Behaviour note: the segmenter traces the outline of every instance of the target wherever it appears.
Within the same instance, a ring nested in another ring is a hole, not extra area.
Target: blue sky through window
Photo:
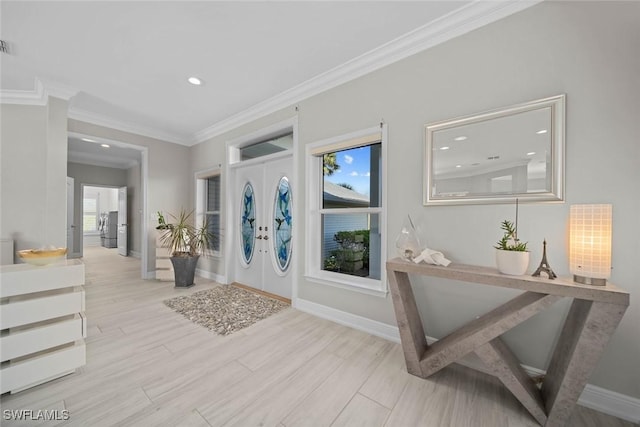
[[[370,164],[371,150],[370,146],[360,147],[336,152],[336,160],[340,167],[333,175],[324,177],[325,180],[337,184],[345,183],[351,185],[356,192],[366,195],[370,195]]]

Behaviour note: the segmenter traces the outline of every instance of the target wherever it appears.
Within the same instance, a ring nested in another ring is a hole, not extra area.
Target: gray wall
[[[67,102],[56,98],[49,98],[47,106],[1,105],[0,155],[1,159],[1,195],[2,217],[0,221],[0,235],[4,238],[10,238],[15,241],[14,250],[36,248],[49,244],[61,247],[66,247],[66,182],[67,130],[66,118]]]
[[[640,168],[640,121],[637,116],[640,109],[640,57],[638,53],[640,2],[546,2],[299,103],[299,153],[303,153],[305,144],[376,125],[383,117],[389,126],[387,220],[388,254],[394,256],[393,242],[407,213],[412,215],[429,247],[441,249],[452,261],[481,265],[494,265],[493,243],[500,237],[499,223],[514,216],[513,205],[492,205],[423,207],[422,200],[424,124],[563,93],[567,93],[566,204],[522,204],[519,218],[520,236],[531,243],[532,270],[541,258],[543,238],[548,241],[548,259],[557,274],[568,275],[567,224],[569,205],[580,203],[612,203],[614,213],[612,282],[634,294],[640,291],[639,275],[640,229],[638,225]],[[429,335],[438,338],[518,293],[474,284],[415,279],[414,291]],[[640,309],[633,297],[631,306],[589,382],[640,399],[639,340]],[[315,284],[304,279],[304,248],[298,248],[298,297],[388,324],[395,324],[390,297],[382,298]],[[557,336],[558,327],[568,308],[567,300],[509,332],[505,339],[524,364],[545,370],[550,357],[548,349]],[[223,143],[294,115],[293,108],[288,108],[194,147],[191,152],[192,172],[225,162]],[[297,167],[302,172],[296,188],[304,189],[304,154],[299,155]],[[303,209],[304,195],[297,195],[296,209]],[[296,227],[304,230],[306,218],[302,214]]]
[[[148,220],[148,237],[149,251],[147,255],[148,263],[148,271],[153,274],[155,270],[155,245],[156,239],[155,228],[157,224],[157,211],[176,213],[183,207],[188,208],[190,204],[190,195],[193,191],[190,187],[189,148],[187,147],[143,136],[69,119],[69,131],[134,145],[148,150],[147,208]],[[132,180],[136,172],[132,173]],[[139,212],[138,217],[142,218]]]
[[[127,203],[129,223],[128,249],[132,256],[140,257],[142,251],[141,242],[142,218],[143,213],[142,206],[142,188],[141,165],[137,164],[127,170],[127,185],[128,189],[127,196]]]

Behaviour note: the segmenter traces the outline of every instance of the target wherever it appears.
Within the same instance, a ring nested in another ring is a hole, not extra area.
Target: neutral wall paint
[[[14,250],[37,248],[45,245],[66,246],[66,167],[67,137],[66,122],[67,102],[56,98],[50,97],[46,106],[1,105],[0,151],[1,155],[1,195],[2,217],[0,221],[1,234],[3,238],[10,238],[15,241]]]
[[[46,171],[46,205],[45,242],[49,242],[59,247],[66,247],[66,241],[67,209],[66,205],[67,187],[66,183],[67,163],[67,125],[66,121],[68,106],[68,102],[54,97],[50,97],[47,110]],[[64,227],[59,226],[64,223]]]
[[[121,131],[71,119],[69,119],[69,131],[85,135],[90,135],[141,147],[148,148],[147,212],[148,218],[147,242],[150,248],[147,255],[148,267],[148,273],[154,274],[155,268],[155,250],[157,218],[157,211],[176,213],[183,207],[187,209],[190,205],[190,188],[189,147],[170,143],[152,138]]]
[[[388,184],[388,254],[393,257],[395,238],[406,215],[410,214],[421,230],[421,236],[429,247],[440,249],[453,261],[481,265],[494,265],[493,243],[500,237],[499,223],[514,216],[513,205],[491,205],[423,207],[422,200],[424,124],[554,95],[567,93],[566,204],[527,204],[520,207],[520,235],[530,242],[532,271],[541,259],[542,240],[547,238],[548,260],[558,275],[568,275],[567,220],[570,203],[612,203],[614,213],[612,282],[632,293],[631,305],[591,378],[589,383],[640,399],[640,371],[636,368],[640,355],[640,307],[633,296],[639,292],[638,271],[640,248],[640,229],[638,225],[640,168],[640,122],[637,115],[640,110],[640,57],[637,53],[637,42],[640,38],[640,2],[546,2],[299,103],[299,149],[303,153],[305,144],[372,126],[383,120],[389,125]],[[415,278],[414,289],[428,335],[439,338],[518,293],[511,291],[472,284]],[[390,297],[381,298],[312,283],[304,278],[304,255],[299,247],[297,286],[300,298],[389,324],[395,324]],[[556,338],[569,303],[564,300],[545,313],[535,317],[506,334],[506,340],[524,364],[545,370],[550,357],[548,349]],[[291,107],[192,148],[192,172],[225,162],[224,143],[291,116]],[[298,217],[298,230],[305,227],[304,215]],[[304,155],[300,155],[297,167],[304,171]],[[304,175],[296,185],[304,189]]]
[[[140,257],[142,252],[141,243],[142,217],[143,213],[142,206],[142,188],[141,165],[137,164],[127,170],[127,206],[129,223],[128,250],[133,256]]]

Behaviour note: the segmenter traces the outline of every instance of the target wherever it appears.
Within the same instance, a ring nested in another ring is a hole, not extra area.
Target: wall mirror
[[[497,203],[510,203],[516,197],[523,201],[564,201],[564,174],[565,94],[477,114],[425,125],[425,154],[424,205]]]

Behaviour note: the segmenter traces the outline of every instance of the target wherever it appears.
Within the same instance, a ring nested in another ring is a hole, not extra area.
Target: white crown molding
[[[0,103],[4,104],[27,105],[37,105],[42,106],[47,105],[49,96],[54,97],[68,101],[80,91],[77,89],[57,83],[46,81],[36,78],[33,90],[0,90]]]
[[[397,326],[390,325],[303,299],[297,298],[293,303],[294,308],[312,315],[380,337],[400,344],[400,335]],[[640,422],[640,399],[625,395],[587,383],[578,401],[580,405],[635,423]],[[464,359],[459,364],[487,373],[491,374],[480,362]],[[526,372],[531,376],[544,375],[546,371],[522,365]],[[429,345],[438,340],[428,336],[426,338]]]
[[[181,145],[188,146],[193,145],[184,137],[180,135],[158,130],[153,128],[119,120],[103,115],[71,107],[68,112],[68,118],[96,125],[152,138]]]
[[[372,50],[341,65],[308,80],[294,87],[196,133],[194,144],[202,142],[301,101],[420,52],[495,21],[523,10],[539,3],[544,0],[505,0],[489,1],[477,0],[469,4]]]
[[[45,99],[49,97],[49,96],[54,97],[68,101],[76,95],[80,91],[77,89],[72,87],[48,80],[36,79],[36,82],[40,82],[40,83],[44,88]]]
[[[369,73],[449,40],[540,3],[544,0],[476,0],[471,3],[328,71],[314,77],[277,95],[195,133],[190,137],[119,120],[92,112],[75,108],[69,109],[69,118],[93,124],[187,146],[192,146],[237,128],[243,125]],[[0,99],[1,103],[32,105],[45,105],[49,95],[68,100],[79,91],[36,79],[36,87],[31,91],[0,91]]]
[[[0,103],[4,104],[25,105],[33,105],[42,106],[47,105],[49,96],[69,101],[74,96],[79,92],[79,90],[51,81],[44,80],[36,78],[33,90],[0,90]],[[68,118],[127,132],[186,146],[193,145],[189,139],[183,136],[171,133],[160,131],[156,129],[122,121],[106,116],[80,109],[70,107],[68,111]]]
[[[27,105],[38,105],[42,106],[47,104],[47,97],[45,94],[44,86],[40,80],[36,78],[34,90],[0,90],[0,103],[4,104]]]

